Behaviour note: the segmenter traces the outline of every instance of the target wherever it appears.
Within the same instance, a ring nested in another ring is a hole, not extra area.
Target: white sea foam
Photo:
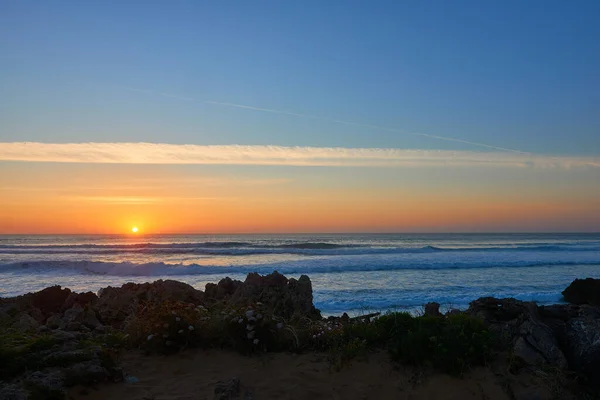
[[[313,283],[315,304],[327,313],[366,309],[413,309],[431,301],[463,308],[472,300],[482,296],[513,297],[545,303],[561,301],[560,292],[575,278],[600,276],[600,235],[568,235],[391,235],[251,236],[224,237],[186,236],[158,236],[139,241],[130,237],[79,236],[45,237],[14,237],[0,236],[0,296],[17,295],[58,283],[76,290],[97,290],[108,285],[120,285],[128,281],[142,282],[168,278],[184,281],[202,289],[207,282],[214,282],[226,276],[242,280],[248,272],[269,273],[276,270],[289,276],[309,275]]]

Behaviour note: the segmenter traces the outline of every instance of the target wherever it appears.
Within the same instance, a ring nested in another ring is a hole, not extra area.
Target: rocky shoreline
[[[117,360],[120,352],[133,348],[142,348],[149,352],[172,353],[190,347],[215,348],[233,348],[245,354],[279,351],[329,351],[334,347],[346,358],[353,348],[380,345],[389,347],[390,339],[381,340],[381,332],[371,328],[372,316],[352,320],[347,316],[323,318],[314,306],[311,281],[305,274],[296,281],[275,272],[268,275],[249,274],[244,282],[224,278],[217,284],[207,284],[204,292],[182,282],[169,280],[104,288],[97,293],[78,293],[56,286],[17,297],[0,299],[0,399],[64,399],[66,387],[125,380]],[[472,327],[474,319],[482,321],[487,334],[494,338],[495,353],[509,359],[509,367],[516,371],[524,368],[556,371],[581,385],[590,393],[598,393],[600,372],[600,280],[575,280],[563,293],[568,304],[542,306],[513,299],[481,298],[472,302],[466,311],[453,310],[444,315],[439,312],[439,305],[432,303],[425,306],[425,315],[418,322],[445,331],[457,325]],[[475,341],[474,336],[463,339],[467,345]],[[488,342],[483,341],[480,348],[488,349]],[[432,365],[440,364],[438,353]],[[480,335],[479,327],[471,335]]]

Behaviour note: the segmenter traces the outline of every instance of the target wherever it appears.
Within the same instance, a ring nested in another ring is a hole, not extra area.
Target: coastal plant
[[[194,347],[212,348],[216,347],[233,348],[242,353],[250,353],[260,351],[280,351],[298,346],[298,337],[294,328],[288,325],[285,320],[274,315],[264,308],[260,303],[250,304],[244,307],[219,304],[207,307],[185,303],[166,302],[158,305],[145,304],[140,306],[138,312],[126,322],[125,332],[129,335],[131,344],[152,351],[162,353],[175,352],[189,346]]]
[[[129,336],[131,344],[140,346],[146,349],[163,353],[174,352],[182,349],[190,345],[196,346],[201,339],[198,331],[210,317],[204,308],[190,303],[176,302],[165,302],[160,304],[147,303],[138,305],[138,309],[126,322],[124,331]]]
[[[398,330],[390,337],[388,348],[393,359],[417,365],[429,365],[449,373],[460,374],[472,366],[484,364],[491,355],[492,342],[491,337],[483,322],[476,318],[465,315],[454,315],[446,317],[415,317],[411,320],[407,320],[408,324],[405,329]]]
[[[58,342],[54,337],[44,334],[35,334],[12,329],[4,329],[0,334],[0,380],[5,380],[18,375],[27,370],[35,370],[44,366],[45,361],[44,359],[45,353],[53,348]]]

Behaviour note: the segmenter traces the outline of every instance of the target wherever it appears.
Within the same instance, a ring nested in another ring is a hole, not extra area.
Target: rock
[[[16,384],[4,385],[0,386],[0,399],[7,400],[26,400],[30,399],[29,392],[20,384],[14,383]]]
[[[545,362],[552,366],[561,369],[567,368],[568,364],[566,359],[563,353],[558,346],[556,339],[551,329],[543,323],[530,320],[523,323],[520,327],[521,340],[522,339],[542,356]]]
[[[533,366],[540,366],[546,364],[546,361],[542,355],[530,345],[527,342],[523,337],[519,337],[516,341],[513,349],[513,353],[520,361],[526,365]]]
[[[340,318],[340,319],[342,322],[343,323],[347,323],[350,321],[350,317],[349,316],[345,311]]]
[[[81,323],[79,322],[69,322],[66,326],[65,330],[70,331],[85,332],[89,332],[89,328],[88,328]]]
[[[68,289],[61,289],[61,286],[52,286],[30,295],[32,296],[32,302],[33,306],[39,309],[45,314],[56,313],[61,310],[65,301],[72,292]]]
[[[62,320],[67,324],[74,322],[79,322],[83,321],[84,314],[85,312],[82,306],[81,306],[77,304],[75,306],[65,311]]]
[[[58,314],[56,314],[51,316],[47,319],[46,324],[50,329],[64,329],[66,325],[66,324]]]
[[[84,325],[90,329],[95,329],[100,326],[102,326],[102,325],[99,321],[94,310],[90,307],[86,307],[83,317],[82,322]]]
[[[208,283],[205,287],[205,295],[207,299],[213,300],[222,300],[229,297],[234,294],[237,289],[242,286],[242,282],[226,277],[217,284],[212,283]]]
[[[64,369],[65,384],[68,386],[81,385],[87,385],[110,380],[111,376],[108,370],[102,366],[98,360],[90,360],[92,361],[78,363]]]
[[[446,312],[446,316],[450,316],[463,314],[463,311],[462,311],[458,309],[451,309]]]
[[[443,314],[439,311],[440,305],[440,304],[436,302],[430,302],[425,305],[424,310],[424,314],[425,316],[436,317],[441,317],[442,315]]]
[[[64,342],[72,341],[76,339],[77,338],[77,334],[70,332],[69,332],[62,330],[58,330],[58,329],[52,331],[52,335],[57,341]]]
[[[224,301],[239,306],[246,306],[260,302],[268,309],[276,315],[285,318],[299,317],[320,318],[320,313],[313,305],[312,285],[308,276],[303,275],[297,280],[293,278],[289,280],[284,276],[276,271],[270,274],[262,276],[257,273],[250,273],[244,282],[236,281],[229,278],[222,279],[217,285],[207,284],[205,290],[206,301]]]
[[[60,371],[54,370],[49,371],[35,371],[31,373],[26,376],[25,380],[28,384],[32,384],[38,387],[38,389],[44,389],[47,391],[57,391],[61,392],[63,389],[63,382],[62,375]]]
[[[586,278],[588,279],[575,279],[562,293],[566,302],[576,304],[587,304],[596,306],[600,306],[600,279]]]
[[[512,298],[498,299],[491,297],[483,297],[471,302],[466,313],[479,317],[485,321],[492,322],[505,322],[514,320],[522,316],[527,312],[524,302],[516,300]]]
[[[500,335],[509,346],[513,346],[513,352],[525,365],[549,365],[559,369],[565,369],[568,365],[567,360],[559,345],[555,331],[545,324],[540,315],[536,304],[531,302],[524,302],[512,299],[481,298],[471,303],[467,313],[481,317],[492,331]]]
[[[77,293],[73,292],[66,299],[63,305],[63,311],[72,308],[76,304],[77,304],[83,307],[89,304],[94,304],[98,300],[98,296],[92,292]]]
[[[584,317],[578,317],[567,322],[565,336],[565,353],[572,369],[580,372],[583,376],[588,378],[593,385],[600,386],[598,379],[600,375],[600,319],[592,319]]]
[[[15,328],[19,330],[20,331],[36,331],[40,324],[28,314],[22,314],[18,321],[12,326]]]
[[[137,284],[133,283],[128,283],[119,288],[109,287],[102,289],[99,293],[99,297],[94,307],[102,324],[106,325],[121,326],[126,318],[137,310],[138,306],[143,303],[161,304],[165,302],[182,302],[196,304],[202,304],[204,297],[204,293],[187,284],[181,282],[170,280],[159,280],[152,283]]]
[[[217,382],[214,392],[214,400],[226,400],[238,398],[240,394],[240,382],[238,378],[234,378],[229,381],[225,382],[221,381]]]

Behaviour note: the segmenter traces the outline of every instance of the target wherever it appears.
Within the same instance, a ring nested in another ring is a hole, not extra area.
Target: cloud
[[[505,152],[491,152],[374,148],[316,147],[295,147],[252,145],[185,145],[150,143],[66,143],[6,142],[0,144],[0,160],[7,161],[78,163],[161,164],[247,165],[350,167],[418,167],[441,166],[481,166],[514,167],[571,168],[580,167],[600,167],[600,158],[584,157],[561,157]]]

